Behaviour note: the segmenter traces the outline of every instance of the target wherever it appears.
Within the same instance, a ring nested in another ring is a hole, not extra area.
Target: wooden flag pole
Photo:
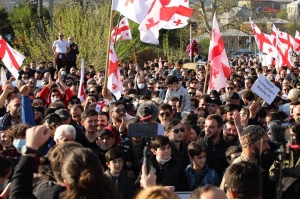
[[[205,94],[206,93],[206,89],[208,76],[208,71],[212,70],[210,69],[211,70],[206,70],[205,80],[203,89],[203,93],[201,94]],[[210,65],[208,61],[207,64],[208,67],[206,68],[210,68]]]
[[[135,48],[135,44],[134,44],[133,40],[131,40],[133,51],[133,53],[135,64],[137,64],[137,60]]]
[[[104,86],[105,90],[107,87],[108,75],[109,65],[109,61],[110,49],[111,35],[113,23],[113,19],[114,9],[113,11],[111,6],[110,19],[110,24],[108,34],[107,50],[106,63],[106,68],[105,73]]]

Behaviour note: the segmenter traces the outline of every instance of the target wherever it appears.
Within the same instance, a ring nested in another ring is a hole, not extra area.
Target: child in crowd
[[[116,186],[117,190],[121,193],[122,199],[127,199],[132,198],[133,194],[133,185],[134,181],[130,178],[127,176],[126,172],[123,168],[124,163],[123,159],[122,154],[117,148],[113,148],[108,151],[107,151],[105,155],[106,163],[109,169],[105,172],[105,175],[111,179]]]
[[[209,168],[207,164],[206,163],[206,154],[205,147],[200,145],[201,144],[193,140],[188,146],[188,154],[191,162],[193,162],[185,169],[186,177],[187,175],[190,191],[192,191],[198,187],[203,186],[207,184],[218,186],[220,185],[220,181],[218,176],[215,170]]]

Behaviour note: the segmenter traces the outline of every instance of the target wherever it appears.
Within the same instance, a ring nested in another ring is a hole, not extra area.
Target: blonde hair
[[[294,88],[295,89],[291,89],[288,94],[287,96],[287,100],[288,99],[292,101],[298,101],[299,95],[299,90]]]
[[[176,194],[175,193],[168,190],[161,186],[155,186],[148,188],[144,189],[138,193],[135,199],[180,199],[180,197]]]

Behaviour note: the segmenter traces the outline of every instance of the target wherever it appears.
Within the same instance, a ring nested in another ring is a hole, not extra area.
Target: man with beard
[[[97,143],[98,136],[97,132],[98,120],[98,114],[95,110],[91,109],[88,109],[84,111],[81,116],[81,123],[85,130],[85,134],[79,142],[85,147],[87,147],[93,149],[98,148]],[[76,133],[76,140],[77,138],[77,131]],[[87,139],[84,139],[85,138]]]
[[[109,114],[106,112],[99,112],[98,115],[98,128],[96,129],[101,130],[102,130],[106,127],[109,126]]]
[[[229,142],[232,146],[235,145],[239,145],[238,138],[237,128],[236,127],[233,121],[227,121],[224,126],[223,137],[225,141]]]
[[[240,143],[242,147],[242,152],[241,156],[235,159],[232,164],[235,164],[243,161],[250,162],[257,164],[258,164],[259,159],[263,159],[267,155],[270,148],[268,141],[268,137],[266,132],[261,126],[257,125],[251,125],[246,128],[243,131],[240,135]],[[223,179],[220,188],[226,191],[225,189],[225,185],[226,183],[224,177]],[[266,190],[270,191],[265,186],[264,187],[264,191]],[[269,195],[271,195],[275,192],[273,190],[273,193],[269,192]],[[263,179],[265,184],[267,179]],[[264,172],[263,168],[260,172]],[[266,178],[268,178],[268,174],[267,172]],[[272,196],[271,196],[267,198],[272,198]]]
[[[206,154],[207,160],[206,162],[208,166],[216,171],[220,179],[221,177],[222,179],[222,173],[223,171],[228,165],[225,154],[224,152],[230,147],[230,143],[227,142],[220,137],[220,133],[222,132],[222,118],[219,116],[214,114],[208,116],[205,121],[205,136],[204,138],[200,138],[200,144],[206,146],[207,153]]]

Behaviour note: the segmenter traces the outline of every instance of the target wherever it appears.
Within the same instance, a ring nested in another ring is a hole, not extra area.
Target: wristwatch
[[[22,154],[36,154],[40,151],[27,147],[25,144],[24,146],[22,146],[21,150]]]

